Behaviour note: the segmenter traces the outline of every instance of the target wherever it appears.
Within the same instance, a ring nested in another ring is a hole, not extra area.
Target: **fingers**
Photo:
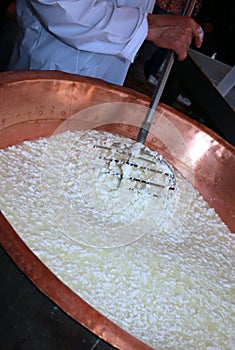
[[[176,52],[180,61],[185,59],[187,56],[189,47],[191,46],[193,39],[195,40],[195,44],[198,48],[202,45],[203,39],[203,35],[204,33],[200,26],[198,26],[194,29],[189,27],[187,29],[180,27],[175,28],[174,32],[175,40],[172,39],[170,44],[171,46],[170,48]]]
[[[202,45],[204,34],[203,30],[199,24],[193,19],[188,17],[181,17],[179,22],[178,24],[187,31],[189,36],[191,31],[191,43],[193,39],[193,37],[195,41],[195,45],[199,48]]]
[[[198,27],[194,36],[195,38],[195,43],[196,47],[199,47],[197,48],[201,47],[201,46],[203,42],[204,34],[204,32],[201,26],[198,26]]]
[[[179,60],[182,60],[186,58],[189,46],[190,46],[192,39],[192,32],[190,29],[184,30],[186,29],[179,26],[165,26],[167,27],[154,28],[154,30],[149,31],[148,40],[150,40],[154,42],[157,46],[169,49],[171,49],[177,53]]]
[[[178,56],[178,58],[181,62],[183,60],[187,57],[189,46],[191,45],[192,39],[192,35],[191,30],[188,29],[186,30],[180,27],[177,27],[175,31],[175,38],[174,42],[172,39],[171,45],[172,45],[171,49],[175,51]]]
[[[193,39],[195,40],[195,44],[198,48],[202,45],[204,34],[203,30],[202,29],[194,20],[190,19],[190,21],[182,27],[184,34],[182,33],[179,39],[179,49],[177,48],[176,52],[178,55],[179,60],[182,60],[186,58],[188,50],[192,43]]]
[[[151,15],[148,17],[149,25],[148,35],[147,39],[153,41],[157,46],[165,48],[171,49],[177,53],[179,60],[184,60],[187,56],[188,50],[191,44],[193,39],[195,40],[195,46],[200,47],[203,41],[203,31],[196,21],[195,22],[192,18],[180,16],[167,16],[161,15],[161,22],[156,15]],[[168,23],[164,26],[164,22]]]

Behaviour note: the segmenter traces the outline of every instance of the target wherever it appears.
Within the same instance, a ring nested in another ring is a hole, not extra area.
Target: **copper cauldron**
[[[41,71],[21,71],[0,73],[0,144],[1,148],[27,140],[50,135],[61,125],[73,115],[90,107],[106,103],[123,103],[128,105],[148,107],[149,99],[145,96],[130,89],[115,86],[95,79],[76,76],[64,73]],[[235,166],[235,148],[222,139],[212,131],[171,108],[160,103],[158,113],[165,118],[155,118],[146,143],[149,147],[158,151],[180,171],[199,191],[210,206],[214,208],[231,231],[235,232],[235,186],[234,182]],[[22,241],[0,212],[0,241],[3,247],[21,269],[41,291],[56,303],[68,314],[91,331],[117,348],[129,350],[150,348],[118,327],[87,304],[67,287],[54,275],[47,269]],[[113,132],[117,132],[131,138],[135,139],[138,131],[138,123],[132,123],[133,115],[125,115],[124,119],[115,119],[111,122],[99,123],[99,128]],[[173,134],[181,135],[177,140]],[[84,121],[80,120],[81,128]]]

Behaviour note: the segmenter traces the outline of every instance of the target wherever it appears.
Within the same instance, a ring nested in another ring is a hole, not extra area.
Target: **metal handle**
[[[152,120],[158,105],[164,89],[168,78],[172,68],[175,58],[175,53],[171,50],[169,50],[163,68],[162,73],[159,80],[158,81],[154,91],[150,102],[149,107],[144,120],[142,124],[137,137],[137,141],[143,144],[145,143],[149,130],[151,126]],[[196,1],[197,0],[188,0],[181,16],[185,16],[190,17],[193,11]]]

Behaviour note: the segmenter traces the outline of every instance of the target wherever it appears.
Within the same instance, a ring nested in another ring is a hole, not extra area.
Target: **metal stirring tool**
[[[99,150],[98,157],[105,160],[107,173],[118,177],[120,185],[123,180],[129,180],[129,188],[132,189],[143,190],[148,186],[152,195],[159,197],[163,189],[174,190],[176,186],[176,179],[171,165],[159,155],[155,152],[152,153],[149,149],[142,146],[144,145],[150,129],[152,122],[155,113],[170,73],[175,59],[175,53],[171,50],[169,50],[161,74],[154,91],[146,114],[144,120],[141,125],[136,142],[143,145],[138,147],[138,152],[131,147],[123,145],[120,143],[115,143],[110,146],[96,145],[95,148]],[[193,11],[196,1],[197,0],[188,0],[185,7],[182,15],[190,17]]]

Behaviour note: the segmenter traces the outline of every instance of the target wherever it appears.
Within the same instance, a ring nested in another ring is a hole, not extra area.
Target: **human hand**
[[[203,41],[203,31],[199,24],[190,17],[169,15],[162,15],[148,14],[148,34],[146,39],[154,42],[157,46],[174,50],[178,56],[179,60],[182,60],[186,58],[188,50],[191,44],[193,39],[195,40],[195,46],[200,47]]]

